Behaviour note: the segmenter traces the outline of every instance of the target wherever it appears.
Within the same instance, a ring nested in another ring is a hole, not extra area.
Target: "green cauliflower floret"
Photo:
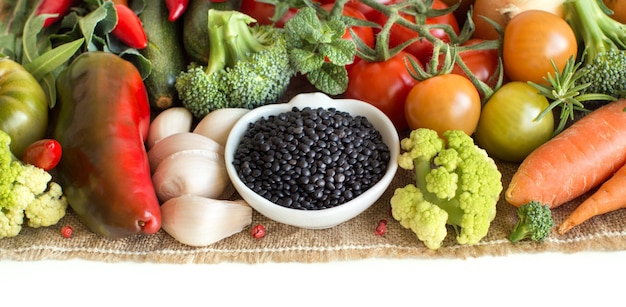
[[[52,181],[51,174],[40,168],[22,162],[13,155],[9,147],[11,139],[8,134],[0,130],[0,238],[17,236],[21,230],[25,220],[27,217],[29,226],[34,227],[49,226],[57,223],[65,214],[68,205],[60,185]]]
[[[496,214],[496,205],[503,187],[501,180],[502,176],[493,160],[487,155],[486,151],[476,145],[471,137],[461,130],[450,130],[443,133],[444,140],[432,129],[421,128],[411,131],[409,136],[401,141],[401,146],[404,151],[399,158],[399,166],[404,169],[415,171],[415,183],[396,189],[390,201],[394,219],[398,220],[402,226],[415,232],[419,240],[424,242],[428,248],[435,250],[440,247],[447,234],[447,225],[453,226],[456,231],[456,239],[459,244],[473,245],[485,237]]]
[[[221,108],[246,108],[251,109],[263,105],[277,102],[287,89],[294,71],[290,65],[284,30],[270,25],[249,25],[257,20],[238,11],[209,9],[208,14],[209,57],[206,67],[192,62],[185,71],[180,72],[176,79],[175,86],[182,104],[198,118],[202,118],[211,111]]]
[[[512,243],[516,243],[522,240],[527,239],[537,242],[543,242],[549,236],[554,225],[554,222],[551,210],[549,206],[536,201],[531,201],[518,207],[517,211],[519,219],[510,234],[509,239]]]
[[[409,184],[404,187],[396,189],[391,199],[392,207],[392,215],[394,219],[398,220],[403,227],[413,230],[416,234],[419,240],[423,242],[429,248],[435,250],[439,248],[447,235],[447,229],[446,225],[448,217],[448,213],[439,207],[425,200],[420,190],[414,184]]]

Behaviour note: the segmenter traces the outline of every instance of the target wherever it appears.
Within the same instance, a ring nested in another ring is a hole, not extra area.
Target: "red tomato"
[[[346,4],[346,6],[350,6],[355,8],[362,12],[365,17],[369,20],[374,22],[376,17],[377,18],[379,14],[380,13],[373,8],[365,4],[361,3],[361,1],[357,0],[349,0]],[[379,3],[385,5],[392,3],[392,0],[377,0],[375,1]],[[331,3],[335,1],[330,1]]]
[[[349,83],[346,91],[344,94],[345,98],[356,99],[370,103],[386,114],[394,124],[397,130],[402,131],[409,127],[408,126],[404,112],[404,103],[409,92],[418,81],[412,78],[405,64],[405,57],[411,57],[419,62],[415,57],[405,52],[400,52],[386,61],[378,62],[371,62],[363,60],[359,61],[348,70]]]
[[[419,36],[418,32],[397,24],[391,27],[389,39],[390,48],[392,48]],[[404,50],[414,55],[420,62],[425,63],[431,59],[433,47],[432,43],[425,39],[414,42]],[[459,27],[457,19],[453,13],[449,13],[441,16],[426,18],[424,24],[430,25],[441,24],[445,24],[450,25],[456,34],[459,34]],[[450,42],[450,38],[444,30],[440,29],[432,29],[429,33],[445,42]],[[433,0],[432,9],[445,9],[449,7],[442,0]],[[388,19],[385,15],[379,13],[376,22],[383,26]],[[404,18],[409,21],[415,23],[416,21],[414,16],[402,14]],[[393,0],[389,3],[397,3],[403,0]]]
[[[239,11],[257,20],[257,24],[268,25],[274,24],[271,20],[275,13],[275,6],[272,4],[264,3],[253,0],[242,0],[240,6]],[[298,9],[290,8],[283,16],[282,18],[275,23],[275,26],[282,28],[287,20],[291,19],[296,13]]]
[[[59,142],[53,139],[40,139],[30,144],[24,152],[22,159],[23,162],[30,164],[48,171],[56,167],[56,166],[60,161],[62,154],[62,148]]]
[[[375,44],[375,37],[374,32],[372,27],[356,26],[350,27],[360,39],[369,47],[373,48]],[[343,11],[343,15],[364,20],[367,18],[358,10],[352,7],[348,6],[344,6]],[[333,3],[329,3],[321,6],[324,10],[330,11],[334,5]],[[347,30],[343,36],[344,39],[352,40],[351,32]],[[346,69],[348,69],[357,62],[361,58],[355,57],[354,63],[346,66]]]
[[[445,74],[429,78],[418,83],[413,87],[406,98],[405,109],[406,118],[410,129],[427,128],[437,131],[441,137],[446,130],[464,130],[468,135],[472,135],[478,124],[481,110],[481,101],[479,93],[472,83],[465,77],[455,74]]]
[[[489,85],[490,87],[494,87],[497,82],[497,74],[499,58],[499,53],[498,49],[490,49],[486,50],[468,50],[460,51],[459,54],[463,62],[475,77]],[[461,67],[456,63],[453,68],[452,73],[458,74],[463,76],[467,76]],[[477,39],[470,39],[461,46],[471,46],[482,42],[485,40]],[[440,65],[443,64],[443,59],[446,55],[442,53],[439,57]]]

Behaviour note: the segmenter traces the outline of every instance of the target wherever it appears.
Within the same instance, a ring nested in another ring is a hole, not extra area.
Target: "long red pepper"
[[[69,12],[70,8],[74,5],[77,0],[42,0],[39,4],[36,11],[36,15],[49,14],[57,14],[57,17],[50,17],[45,19],[44,23],[44,27],[48,27],[61,19]]]
[[[183,14],[187,8],[189,3],[189,0],[165,0],[166,6],[168,8],[169,12],[168,21],[173,22],[177,20]],[[211,1],[214,2],[218,2],[216,1]]]
[[[117,14],[118,20],[117,24],[111,33],[122,42],[132,48],[139,49],[143,49],[147,47],[148,43],[147,37],[140,19],[129,7],[122,4],[116,4],[115,7]]]

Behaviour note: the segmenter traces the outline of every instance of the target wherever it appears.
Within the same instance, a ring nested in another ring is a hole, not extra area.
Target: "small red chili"
[[[49,17],[45,19],[43,27],[48,27],[58,21],[62,19],[69,11],[76,1],[77,0],[42,0],[37,8],[36,14],[37,16],[45,14],[58,14],[54,17]]]
[[[132,48],[139,49],[143,49],[147,47],[148,43],[147,37],[140,19],[129,7],[121,4],[116,4],[115,7],[117,14],[118,20],[117,24],[111,33],[114,36],[122,42]]]
[[[72,236],[73,232],[73,228],[71,226],[67,225],[62,228],[61,231],[62,236],[66,238],[70,238]]]
[[[255,238],[259,239],[264,237],[266,232],[264,225],[258,224],[252,228],[252,236]]]
[[[176,21],[179,17],[183,15],[187,8],[189,3],[189,0],[165,0],[166,6],[168,8],[169,14],[168,19],[171,23],[172,22]],[[215,2],[217,1],[213,1],[211,2]]]
[[[380,220],[375,230],[375,235],[380,236],[384,235],[386,233],[387,227],[387,220],[385,219],[381,219],[383,220]]]
[[[33,165],[48,171],[56,167],[60,160],[62,155],[62,148],[58,141],[54,139],[42,139],[34,142],[25,149],[22,159],[25,163]]]

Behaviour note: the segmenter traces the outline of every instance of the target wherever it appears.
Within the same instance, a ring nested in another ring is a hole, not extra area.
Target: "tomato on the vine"
[[[349,80],[347,89],[344,95],[345,98],[356,99],[370,103],[379,109],[389,117],[399,132],[405,130],[408,126],[404,112],[404,106],[408,93],[418,81],[411,76],[408,69],[405,64],[405,57],[412,57],[418,64],[419,62],[415,57],[405,52],[400,52],[385,61],[375,62],[371,62],[364,60],[359,61],[348,70],[348,74]]]
[[[273,24],[277,27],[282,28],[287,20],[291,19],[297,12],[297,8],[289,8],[282,18],[275,23],[273,23],[271,19],[275,13],[275,5],[267,3],[260,2],[255,0],[242,0],[240,4],[239,11],[255,19],[258,24],[267,25]]]
[[[570,57],[576,58],[578,49],[577,39],[570,25],[562,18],[549,12],[538,10],[529,10],[518,14],[510,20],[504,30],[503,47],[503,60],[505,74],[513,81],[530,81],[541,84],[548,84],[544,79],[548,73],[555,75],[551,60],[556,64],[557,69],[561,71]]]
[[[419,37],[419,33],[413,30],[398,24],[392,26],[389,37],[389,44],[391,48],[399,45],[409,40]],[[404,49],[404,50],[412,54],[423,63],[429,61],[433,52],[433,44],[426,39],[419,39]],[[459,34],[459,27],[457,19],[453,13],[449,13],[440,16],[428,17],[421,23],[428,25],[436,25],[441,24],[450,26],[456,34]],[[450,36],[442,29],[430,29],[430,34],[446,43],[451,41]],[[433,0],[432,9],[441,10],[449,7],[441,0]],[[375,21],[382,26],[387,22],[388,18],[386,15],[379,13]],[[406,14],[400,14],[407,20],[413,23],[420,23],[414,16]],[[395,4],[403,0],[392,0],[389,4]]]
[[[357,0],[349,0],[346,4],[346,6],[350,6],[355,8],[362,12],[363,14],[367,19],[367,20],[374,21],[376,16],[377,17],[379,12],[370,6],[362,3],[361,1]],[[376,0],[376,2],[385,5],[391,4],[393,0]],[[333,2],[335,1],[330,1]]]
[[[472,135],[478,123],[481,111],[481,101],[479,93],[475,86],[465,77],[455,74],[442,74],[421,81],[414,86],[409,93],[406,99],[405,106],[405,113],[408,124],[411,129],[424,128],[428,128],[437,131],[439,135],[448,130],[464,130],[468,135]]]
[[[499,53],[498,49],[486,49],[482,50],[463,50],[458,52],[463,62],[476,78],[485,83],[491,87],[495,86],[497,82],[497,77],[499,61]],[[462,47],[475,45],[483,42],[485,40],[479,39],[470,39],[461,45]],[[455,64],[451,72],[457,74],[464,76],[468,76],[459,65]],[[440,64],[442,64],[445,54],[441,53],[440,56]]]
[[[504,85],[495,92],[484,105],[474,137],[478,145],[485,149],[489,155],[501,160],[513,162],[520,162],[532,151],[551,138],[554,128],[554,117],[552,112],[548,112],[541,119],[536,120],[537,116],[549,106],[549,101],[532,86],[525,82],[513,81]]]

